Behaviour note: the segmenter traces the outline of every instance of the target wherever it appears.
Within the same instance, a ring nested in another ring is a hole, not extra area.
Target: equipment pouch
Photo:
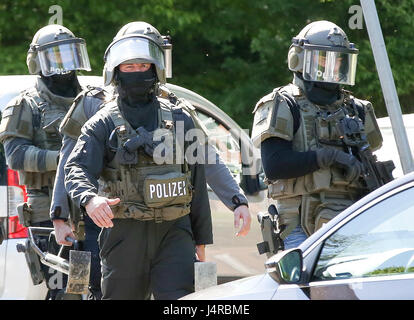
[[[329,169],[319,169],[305,176],[305,188],[308,193],[312,193],[319,192],[323,190],[329,189],[331,182],[332,174]]]
[[[121,147],[123,148],[118,149],[115,156],[119,164],[124,165],[133,165],[138,163],[138,151],[136,150],[131,152],[126,149],[127,148]]]
[[[31,210],[26,202],[25,202],[18,205],[17,208],[19,223],[25,227],[29,227],[31,222],[31,218],[32,210]]]
[[[19,181],[21,185],[25,185],[27,189],[41,189],[42,185],[42,181],[41,174],[40,172],[30,172],[18,170],[19,177]]]
[[[330,208],[325,208],[321,209],[315,218],[315,231],[319,229],[325,224],[335,217],[337,215],[341,212],[340,211],[336,211]]]
[[[192,198],[192,190],[188,175],[176,172],[166,173],[168,174],[156,175],[148,175],[144,181],[144,200],[146,205],[150,208],[160,208],[180,204],[189,204]]]
[[[46,112],[42,112],[41,121],[41,123],[42,129],[48,133],[59,133],[59,127],[62,120],[65,114],[62,110],[56,109],[50,109],[48,108]]]
[[[53,188],[56,172],[57,171],[37,172],[33,172],[23,171],[19,170],[18,172],[20,184],[26,186],[26,188],[31,189],[40,189],[43,187],[48,187]]]
[[[295,195],[294,192],[294,187],[296,182],[296,178],[292,178],[294,179],[284,179],[278,180],[273,183],[269,181],[264,181],[267,183],[271,183],[268,187],[269,193],[269,197],[273,198],[274,199],[282,199],[291,197]]]
[[[337,203],[323,203],[316,207],[315,212],[315,227],[314,231],[316,232],[319,229],[325,224],[331,220],[340,213],[348,207],[354,203],[350,200],[344,199],[335,199]]]
[[[350,182],[346,180],[345,175],[344,169],[336,168],[331,168],[332,180],[332,185],[335,186],[346,186],[350,184]]]

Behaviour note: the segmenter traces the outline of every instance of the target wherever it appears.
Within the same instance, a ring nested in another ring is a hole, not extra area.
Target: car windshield
[[[414,188],[410,188],[384,200],[363,212],[333,234],[325,241],[314,274],[314,280],[328,280],[340,278],[349,278],[406,273],[414,272]]]
[[[199,111],[198,110],[197,114],[199,118],[202,122],[208,131],[208,138],[211,145],[215,146],[221,158],[229,169],[232,174],[238,183],[240,182],[241,166],[241,158],[239,145],[232,135],[230,131],[227,129],[220,123],[213,118]]]

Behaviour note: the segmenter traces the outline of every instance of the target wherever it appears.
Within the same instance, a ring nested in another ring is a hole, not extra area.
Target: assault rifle
[[[393,180],[392,171],[396,168],[392,160],[384,161],[378,161],[376,155],[373,154],[368,143],[358,146],[358,157],[363,164],[366,170],[363,176],[366,185],[369,191],[370,192],[389,182]]]
[[[363,132],[362,122],[361,120],[349,117],[345,117],[337,122],[337,128],[341,135],[341,139],[346,152],[352,153],[352,149],[356,150],[355,155],[361,162],[364,165],[365,171],[362,176],[368,190],[370,192],[393,180],[392,171],[396,168],[392,160],[384,161],[378,161],[376,155],[373,154],[371,150],[365,134]]]

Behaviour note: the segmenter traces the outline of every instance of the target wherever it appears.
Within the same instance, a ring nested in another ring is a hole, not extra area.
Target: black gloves
[[[333,166],[345,169],[345,176],[346,180],[350,182],[355,180],[364,172],[364,168],[362,163],[356,159],[354,155],[332,148],[321,148],[316,151],[317,162],[319,167],[322,169],[327,168]]]
[[[153,133],[149,132],[144,128],[143,127],[139,127],[136,131],[137,131],[137,136],[131,138],[125,142],[124,147],[128,152],[132,153],[142,146],[147,154],[152,157],[155,147],[159,144],[157,142],[153,141]]]

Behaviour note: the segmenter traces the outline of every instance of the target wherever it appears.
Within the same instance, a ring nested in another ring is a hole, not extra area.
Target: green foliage
[[[399,267],[395,266],[393,267],[389,267],[382,269],[377,269],[364,275],[365,276],[369,276],[388,275],[397,274],[410,273],[414,272],[414,267],[409,267],[406,272],[405,267]]]
[[[292,39],[308,22],[324,19],[329,20],[341,26],[360,50],[357,73],[356,86],[350,88],[358,97],[372,101],[378,117],[387,115],[366,28],[350,30],[347,23],[352,15],[347,12],[351,6],[360,4],[359,0],[303,0],[299,1],[267,0],[248,1],[244,0],[119,0],[115,1],[75,0],[58,1],[54,0],[3,0],[0,6],[0,40],[2,53],[0,57],[0,74],[27,74],[26,53],[34,33],[48,22],[52,14],[48,14],[49,6],[57,4],[63,8],[63,24],[79,36],[86,39],[93,72],[89,74],[101,75],[103,65],[103,53],[118,30],[128,22],[142,20],[151,23],[163,34],[170,34],[173,39],[173,78],[171,82],[188,88],[204,96],[222,108],[244,128],[250,128],[253,117],[251,113],[256,102],[275,87],[286,84],[293,78],[287,67],[286,56]],[[413,111],[414,89],[412,85],[414,78],[412,63],[414,59],[413,41],[414,21],[411,17],[414,9],[414,0],[377,0],[376,3],[389,56],[404,113]]]

